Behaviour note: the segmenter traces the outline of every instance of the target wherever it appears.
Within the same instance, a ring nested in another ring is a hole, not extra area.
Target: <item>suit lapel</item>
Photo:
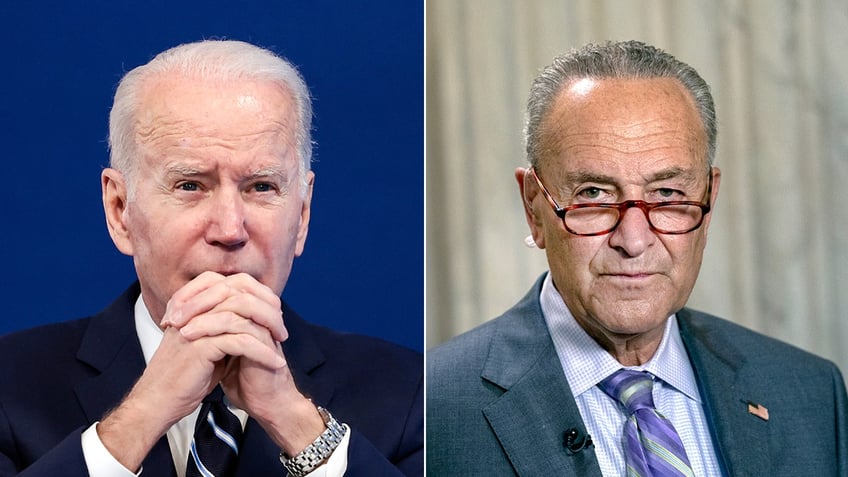
[[[677,314],[681,336],[690,358],[704,403],[706,416],[710,426],[713,440],[727,475],[764,475],[770,467],[771,458],[769,447],[769,423],[749,412],[747,402],[761,403],[765,396],[758,396],[746,383],[756,378],[747,374],[757,372],[747,368],[744,354],[730,344],[729,340],[717,329],[713,318],[708,323],[701,314],[685,309]]]
[[[97,370],[99,374],[78,383],[75,389],[78,400],[88,420],[89,425],[101,419],[109,410],[118,405],[143,371],[145,364],[133,321],[135,301],[140,293],[137,282],[106,309],[91,319],[78,351],[77,358]],[[176,475],[167,439],[163,436],[154,447],[143,463],[145,474],[161,476]]]
[[[240,454],[236,470],[235,477],[251,477],[265,475],[282,475],[284,469],[279,460],[280,449],[270,438],[259,424],[254,419],[249,418],[246,425]]]
[[[331,383],[324,383],[317,379],[313,373],[327,361],[319,342],[314,337],[307,323],[283,302],[283,317],[285,325],[290,337],[283,345],[283,349],[297,387],[305,395],[310,398],[317,404],[327,407],[333,398],[334,388]]]
[[[541,280],[526,297],[499,321],[481,377],[505,391],[500,397],[482,410],[518,475],[530,476],[541,475],[566,475],[597,476],[601,475],[593,447],[569,456],[564,446],[565,431],[575,427],[584,436],[586,431],[541,313],[538,299]]]

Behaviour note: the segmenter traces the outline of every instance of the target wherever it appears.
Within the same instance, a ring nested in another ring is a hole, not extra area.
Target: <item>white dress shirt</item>
[[[549,273],[543,283],[540,299],[542,311],[565,375],[575,399],[582,418],[593,441],[600,468],[604,477],[617,477],[625,475],[625,461],[623,451],[623,434],[626,417],[622,406],[596,385],[623,367],[614,357],[589,336],[575,320],[556,289]],[[653,389],[653,397],[658,411],[670,420],[679,434],[695,476],[721,476],[721,471],[705,416],[702,402],[693,370],[680,336],[676,319],[673,314],[667,321],[662,341],[655,355],[645,365],[626,368],[647,371],[657,377]]]
[[[97,422],[82,433],[82,449],[90,477],[131,477],[141,475],[143,468],[137,474],[127,469],[115,459],[102,443],[96,431]],[[167,438],[178,476],[185,477],[189,449],[200,408],[199,405],[193,412],[178,422],[167,431]],[[164,334],[151,317],[140,295],[135,304],[135,323],[145,362],[149,363],[159,346]],[[342,441],[325,464],[315,470],[306,477],[341,477],[346,470],[350,431],[345,424],[347,431]],[[239,419],[244,429],[248,416],[246,412],[231,405],[225,398],[225,402],[229,408]],[[285,468],[280,463],[280,476],[285,475]]]

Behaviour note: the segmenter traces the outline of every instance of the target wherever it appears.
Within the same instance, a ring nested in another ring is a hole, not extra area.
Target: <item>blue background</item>
[[[279,53],[299,67],[314,97],[315,187],[311,225],[304,255],[297,260],[283,297],[306,319],[338,329],[382,337],[420,351],[423,347],[423,10],[421,1],[315,2],[233,1],[177,2],[111,0],[78,2],[59,1],[5,2],[0,7],[0,37],[4,46],[0,84],[0,128],[3,180],[0,195],[2,211],[2,271],[0,333],[50,322],[92,315],[108,304],[135,279],[131,259],[118,253],[107,234],[101,205],[99,175],[108,162],[106,143],[108,114],[115,86],[123,73],[173,45],[205,38],[220,37],[249,41]]]

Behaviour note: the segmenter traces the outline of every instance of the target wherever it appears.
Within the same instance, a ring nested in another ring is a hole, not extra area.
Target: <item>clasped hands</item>
[[[277,444],[290,455],[294,455],[315,439],[324,429],[324,424],[314,405],[297,390],[280,345],[288,336],[281,314],[281,299],[269,288],[247,274],[223,275],[213,272],[204,272],[172,295],[160,324],[165,336],[141,377],[121,404],[101,422],[98,431],[102,442],[117,459],[129,469],[137,468],[156,441],[174,424],[197,408],[201,401],[219,382],[231,403],[255,418]],[[135,438],[142,434],[144,438],[128,441],[121,429],[135,429]]]
[[[162,381],[163,389],[170,390],[169,399],[184,406],[177,406],[176,413],[184,415],[191,412],[205,395],[220,382],[229,400],[238,407],[250,412],[281,392],[294,391],[294,386],[279,344],[289,337],[282,321],[280,299],[275,293],[248,274],[225,276],[212,272],[205,272],[173,294],[159,327],[165,331],[162,343],[148,366],[148,371],[157,370],[156,379]]]

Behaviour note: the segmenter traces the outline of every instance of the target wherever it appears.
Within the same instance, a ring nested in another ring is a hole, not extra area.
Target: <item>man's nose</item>
[[[619,250],[627,256],[634,257],[641,255],[657,238],[655,233],[651,228],[646,212],[638,207],[630,207],[624,211],[619,223],[615,230],[610,234],[609,241],[609,245]]]
[[[249,239],[246,227],[246,208],[244,200],[239,191],[229,191],[225,189],[216,190],[209,212],[209,224],[206,239],[208,243],[229,248],[240,247]]]

